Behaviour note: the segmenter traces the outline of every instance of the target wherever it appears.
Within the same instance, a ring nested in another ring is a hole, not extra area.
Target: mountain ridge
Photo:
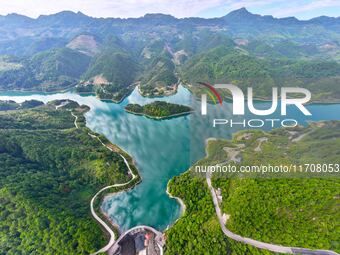
[[[74,88],[79,92],[95,92],[101,99],[111,99],[119,103],[138,84],[139,91],[145,96],[163,96],[175,93],[179,81],[193,84],[200,78],[207,81],[238,82],[242,88],[250,83],[254,86],[260,72],[267,83],[261,87],[267,89],[279,83],[277,79],[283,72],[287,77],[290,72],[304,73],[299,69],[313,70],[317,73],[329,66],[338,67],[333,63],[319,63],[330,61],[340,62],[340,18],[335,18],[322,16],[304,22],[293,17],[278,18],[268,15],[253,14],[244,7],[221,17],[208,19],[196,17],[178,18],[168,14],[150,13],[138,18],[98,18],[88,16],[81,12],[64,11],[49,15],[42,15],[34,19],[18,14],[0,15],[0,89],[5,90],[17,89],[47,91],[55,91]],[[338,72],[333,72],[331,77],[321,81],[328,90],[322,99],[332,99],[339,91],[336,85]],[[291,82],[284,76],[285,81],[295,85],[300,78],[295,76]],[[313,78],[314,92],[321,96],[316,85],[317,80]],[[302,75],[303,80],[300,84],[310,84],[308,77]],[[261,65],[268,69],[266,75],[262,74]],[[273,63],[276,68],[270,68]],[[6,55],[13,56],[7,59]],[[247,73],[245,78],[243,71]],[[311,63],[317,60],[316,64]]]
[[[178,18],[170,14],[158,13],[146,13],[142,16],[138,17],[130,17],[126,18],[116,17],[93,17],[84,13],[80,11],[75,12],[70,10],[66,10],[50,14],[45,14],[39,15],[36,19],[19,13],[11,13],[4,15],[0,15],[0,18],[9,17],[13,17],[15,16],[32,20],[39,20],[43,19],[47,17],[58,17],[62,16],[77,17],[85,17],[90,19],[105,20],[134,20],[146,18],[156,18],[165,17],[177,20],[194,19],[211,20],[222,19],[229,16],[230,17],[235,14],[243,16],[247,15],[248,17],[253,16],[264,18],[270,18],[276,20],[280,20],[293,19],[297,21],[302,22],[314,21],[322,18],[322,19],[326,18],[334,20],[340,21],[340,16],[336,17],[324,15],[318,16],[305,20],[297,18],[293,16],[281,17],[282,18],[274,17],[271,15],[266,15],[256,14],[249,11],[244,7],[233,10],[226,14],[220,17],[216,17],[208,18],[193,16],[188,17]]]

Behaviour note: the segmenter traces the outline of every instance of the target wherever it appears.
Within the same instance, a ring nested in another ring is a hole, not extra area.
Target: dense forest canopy
[[[193,111],[190,107],[183,105],[175,104],[162,101],[156,101],[149,104],[147,104],[142,106],[138,104],[128,104],[125,108],[125,110],[132,113],[144,115],[152,118],[165,118],[173,116],[178,116],[182,114],[187,114]]]
[[[265,250],[261,250],[227,239],[223,235],[216,217],[212,200],[205,178],[205,173],[199,174],[194,172],[195,165],[204,165],[209,166],[218,164],[247,165],[271,164],[275,165],[295,163],[295,164],[314,163],[340,164],[339,160],[340,148],[340,121],[335,121],[315,123],[305,128],[300,127],[293,130],[277,129],[267,133],[259,130],[243,131],[234,135],[232,140],[212,140],[207,143],[207,156],[198,162],[187,172],[169,181],[169,190],[171,194],[182,199],[187,208],[183,216],[166,232],[167,240],[166,254],[180,254],[182,250],[187,254],[271,254]],[[213,185],[216,190],[220,189],[222,200],[221,207],[224,214],[228,215],[227,228],[237,234],[257,240],[280,245],[340,251],[338,232],[340,179],[330,176],[306,175],[297,177],[247,178],[214,173],[213,178]],[[243,148],[239,151],[240,163],[230,161],[231,151],[225,148]],[[294,140],[302,135],[303,138]],[[229,163],[225,162],[229,157]],[[247,146],[238,146],[242,144]]]
[[[0,254],[6,255],[31,254],[88,254],[95,251],[106,242],[102,231],[90,215],[89,203],[92,196],[103,186],[117,182],[123,182],[129,179],[127,168],[122,158],[116,153],[108,150],[97,140],[87,134],[92,131],[85,127],[85,119],[82,114],[89,109],[69,100],[60,100],[44,105],[35,101],[25,102],[19,105],[12,101],[0,102],[2,110],[6,104],[6,111],[0,111],[0,201]],[[77,129],[74,124],[75,119],[71,112],[78,117]],[[55,108],[63,103],[64,107]],[[32,109],[22,109],[27,106]]]

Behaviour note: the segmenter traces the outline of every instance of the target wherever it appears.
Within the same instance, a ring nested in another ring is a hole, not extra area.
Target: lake
[[[150,225],[162,231],[179,217],[180,207],[176,200],[169,198],[166,192],[167,183],[171,178],[184,172],[196,161],[204,156],[205,140],[210,137],[223,138],[230,138],[232,134],[240,130],[239,126],[231,128],[225,125],[212,128],[212,118],[222,118],[229,119],[233,118],[231,111],[231,102],[224,102],[222,107],[214,105],[208,105],[208,116],[201,116],[200,109],[200,104],[185,88],[180,86],[177,94],[164,98],[143,98],[136,90],[120,104],[101,101],[92,95],[78,95],[70,92],[64,93],[48,94],[21,92],[0,92],[0,100],[13,100],[19,102],[31,99],[37,99],[45,102],[56,99],[70,99],[91,107],[90,111],[86,114],[87,126],[96,132],[103,134],[113,143],[118,145],[132,156],[142,177],[142,182],[133,189],[126,192],[118,193],[106,198],[102,205],[103,210],[124,230],[137,225]],[[188,105],[196,109],[194,114],[166,120],[154,120],[141,116],[126,113],[123,108],[129,103],[145,104],[156,100],[160,100]],[[285,118],[296,119],[301,125],[306,125],[308,121],[327,120],[340,120],[340,104],[313,104],[306,106],[313,115],[306,117],[294,106],[289,107]],[[265,109],[270,107],[270,102],[256,102],[256,108]],[[282,119],[279,109],[273,115],[262,118]],[[258,118],[247,112],[245,118]],[[267,126],[262,129],[271,129]]]

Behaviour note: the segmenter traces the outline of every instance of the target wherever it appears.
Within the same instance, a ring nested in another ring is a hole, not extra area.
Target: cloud
[[[307,3],[303,4],[296,2],[296,4],[291,5],[284,8],[276,8],[272,10],[272,14],[275,16],[279,17],[283,17],[295,15],[300,14],[304,12],[319,10],[323,8],[338,7],[340,7],[340,1],[338,0],[315,0]]]

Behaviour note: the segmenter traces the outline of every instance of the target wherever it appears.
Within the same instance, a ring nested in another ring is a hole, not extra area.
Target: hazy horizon
[[[175,15],[167,13],[155,12],[147,12],[141,15],[142,16],[130,17],[113,17],[115,16],[99,17],[90,15],[81,11],[67,10],[62,10],[57,12],[46,14],[40,14],[37,16],[32,17],[22,13],[13,12],[5,14],[0,14],[0,16],[1,16],[14,15],[12,14],[24,16],[33,19],[37,19],[41,16],[44,16],[55,15],[62,12],[71,12],[77,14],[77,13],[81,13],[89,17],[94,18],[109,18],[124,19],[137,18],[141,18],[145,16],[146,15],[155,15],[159,14],[164,15],[169,15],[178,19],[191,18],[200,18],[207,19],[220,18],[234,11],[236,11],[246,7],[241,7],[241,8],[230,11],[221,16],[211,17],[194,16],[182,17],[176,17]],[[271,16],[274,18],[280,19],[287,18],[295,18],[301,21],[308,20],[319,17],[324,16],[325,16],[333,18],[340,18],[340,16],[321,15],[313,17],[306,19],[301,19],[297,17],[293,16],[279,17],[269,14],[265,14],[265,15],[257,13],[252,12],[246,8],[249,13],[256,15],[267,16]]]
[[[208,18],[220,17],[243,7],[253,14],[266,15],[271,15],[276,18],[294,17],[300,20],[306,20],[320,16],[339,17],[340,9],[340,1],[334,0],[310,0],[294,1],[272,0],[242,0],[238,1],[234,0],[174,0],[170,1],[166,0],[158,0],[154,1],[148,0],[123,0],[119,2],[113,2],[109,0],[100,0],[96,1],[90,0],[77,0],[70,2],[66,0],[52,1],[48,4],[43,0],[28,0],[24,2],[20,0],[12,0],[11,2],[0,0],[0,15],[6,15],[15,13],[33,18],[37,18],[41,15],[50,15],[64,11],[81,12],[88,16],[99,18],[136,18],[144,16],[146,14],[151,14],[158,13],[171,15],[177,18],[193,17]]]

